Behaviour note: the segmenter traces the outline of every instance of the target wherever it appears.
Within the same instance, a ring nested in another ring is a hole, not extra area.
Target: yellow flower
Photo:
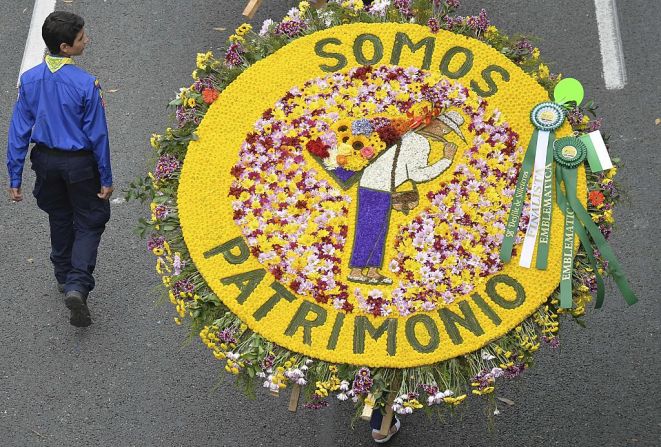
[[[213,56],[212,52],[210,51],[209,51],[205,53],[198,53],[196,59],[196,65],[198,69],[205,69],[209,61]]]
[[[228,40],[233,43],[241,43],[245,42],[245,40],[242,36],[234,34],[235,35],[231,35]]]
[[[547,79],[549,77],[550,73],[548,66],[544,64],[540,64],[538,69],[540,78],[543,80],[543,79]]]
[[[189,98],[187,102],[187,106],[190,108],[194,108],[196,104],[196,100],[193,98]]]
[[[310,3],[306,1],[301,1],[298,6],[298,8],[301,14],[305,14],[309,9],[310,5]]]
[[[532,54],[532,58],[535,59],[535,60],[539,58],[540,54],[540,52],[539,48],[535,47],[533,50]]]
[[[496,26],[491,25],[489,26],[488,26],[485,33],[485,37],[490,38],[496,37],[498,33],[498,30]]]
[[[158,149],[160,146],[160,142],[161,136],[157,134],[152,134],[150,141],[151,146],[155,149]]]
[[[248,23],[244,23],[238,27],[235,31],[235,33],[239,36],[243,36],[245,35],[252,30],[252,26]]]

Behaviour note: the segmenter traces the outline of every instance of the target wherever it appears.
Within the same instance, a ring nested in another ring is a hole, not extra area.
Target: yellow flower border
[[[501,273],[517,280],[526,292],[526,300],[514,309],[496,308],[484,284],[477,287],[477,293],[499,316],[499,325],[474,301],[455,302],[445,309],[460,318],[449,317],[457,332],[450,335],[438,312],[424,314],[427,318],[414,315],[392,323],[383,318],[370,318],[340,314],[329,306],[321,308],[326,313],[323,325],[296,326],[293,335],[286,335],[294,315],[312,322],[322,314],[309,299],[292,294],[293,299],[273,285],[275,280],[268,272],[241,305],[236,299],[241,293],[236,283],[223,284],[222,279],[261,269],[261,265],[252,256],[241,263],[230,263],[242,257],[238,246],[233,251],[213,250],[242,235],[232,221],[231,200],[225,196],[232,181],[229,170],[236,161],[239,147],[257,119],[291,87],[325,74],[321,67],[335,60],[320,57],[314,46],[324,39],[337,39],[342,43],[332,46],[332,53],[346,56],[347,68],[360,65],[354,57],[354,43],[361,35],[376,35],[387,51],[393,48],[398,33],[404,33],[415,43],[432,36],[436,43],[430,66],[439,67],[448,50],[454,47],[469,48],[474,56],[472,70],[457,80],[466,86],[473,80],[484,87],[483,73],[491,64],[506,68],[510,78],[508,82],[499,81],[497,73],[493,78],[500,85],[497,93],[488,98],[490,107],[499,109],[520,137],[520,144],[525,147],[533,129],[529,119],[530,110],[538,103],[549,99],[547,93],[538,83],[496,50],[477,40],[445,31],[432,35],[427,27],[409,24],[371,24],[359,23],[339,26],[300,38],[250,67],[225,89],[208,111],[197,132],[200,140],[190,143],[181,176],[178,194],[178,206],[183,234],[192,259],[209,286],[225,304],[253,330],[269,340],[295,352],[336,363],[403,368],[435,363],[472,352],[509,332],[542,305],[558,285],[561,259],[560,239],[556,238],[550,250],[548,271],[541,271],[518,268],[518,259],[513,259]],[[372,328],[382,328],[385,334],[376,340],[364,336],[364,353],[356,353],[356,339],[351,328],[368,331]],[[423,51],[412,52],[404,48],[398,66],[422,66]],[[468,320],[467,305],[484,333],[477,335],[458,320]],[[554,203],[553,235],[562,233],[562,214]],[[579,196],[585,204],[587,194],[585,172],[580,168]],[[496,288],[506,301],[515,299],[511,287],[501,284]],[[259,322],[254,313],[270,300],[273,307]],[[412,337],[424,346],[437,346],[430,352],[423,353],[411,346]],[[438,330],[439,342],[434,345],[428,324],[431,320]],[[461,58],[456,58],[446,67],[453,72],[460,70]],[[406,221],[404,215],[393,219],[391,229]],[[566,123],[559,134],[569,134],[569,127]],[[396,346],[396,354],[392,355],[392,337]],[[329,349],[329,340],[335,340],[333,349]],[[385,53],[384,60],[388,61],[391,54]],[[332,335],[340,328],[336,340]],[[455,342],[458,333],[461,343]]]

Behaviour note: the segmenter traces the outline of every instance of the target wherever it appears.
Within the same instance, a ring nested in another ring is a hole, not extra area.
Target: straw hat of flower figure
[[[461,114],[455,111],[449,111],[439,115],[426,126],[416,132],[422,135],[443,140],[443,136],[453,132],[457,134],[465,142],[465,138],[460,128],[461,125],[463,125],[465,120]]]

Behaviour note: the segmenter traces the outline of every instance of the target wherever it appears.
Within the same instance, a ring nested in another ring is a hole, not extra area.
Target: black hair
[[[60,54],[60,44],[65,43],[72,46],[76,37],[84,26],[84,19],[77,15],[69,12],[61,11],[55,11],[46,18],[42,27],[42,36],[51,54]]]

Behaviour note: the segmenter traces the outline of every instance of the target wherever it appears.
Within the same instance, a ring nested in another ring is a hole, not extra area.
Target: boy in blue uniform
[[[84,20],[75,14],[58,11],[47,16],[42,28],[42,35],[50,53],[41,64],[27,71],[21,76],[18,96],[9,130],[7,160],[10,183],[9,193],[12,200],[19,203],[23,198],[21,188],[23,167],[30,142],[35,144],[30,154],[32,168],[37,175],[33,193],[38,205],[49,217],[51,240],[51,259],[60,292],[65,293],[65,304],[71,311],[71,325],[82,327],[92,324],[86,298],[95,285],[93,275],[100,238],[110,217],[109,199],[113,191],[108,134],[102,93],[98,81],[82,69],[74,65],[72,57],[81,55],[89,41],[84,29]]]

